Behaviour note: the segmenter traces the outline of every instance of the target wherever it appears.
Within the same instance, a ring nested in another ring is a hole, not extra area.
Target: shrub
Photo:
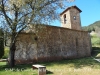
[[[3,39],[0,38],[0,57],[1,59],[4,54],[4,44]]]
[[[0,31],[0,57],[1,59],[4,54],[4,41],[3,36],[3,32]]]
[[[100,53],[98,54],[97,54],[96,58],[100,58]]]
[[[94,36],[91,36],[92,45],[95,46],[99,46],[100,44],[100,37],[95,36],[97,35],[92,35]]]
[[[7,59],[9,54],[9,47],[5,47],[4,50],[4,56],[1,58],[6,59]]]

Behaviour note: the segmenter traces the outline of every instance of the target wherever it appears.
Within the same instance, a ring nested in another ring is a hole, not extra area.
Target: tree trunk
[[[9,59],[9,63],[10,67],[14,67],[15,65],[15,59],[14,59],[16,47],[15,45],[16,43],[16,39],[15,35],[17,34],[13,33],[12,32],[11,41],[10,50]]]
[[[15,54],[15,43],[12,43],[11,47],[10,48],[10,52],[9,63],[10,67],[14,67],[15,66],[15,62],[14,58]]]

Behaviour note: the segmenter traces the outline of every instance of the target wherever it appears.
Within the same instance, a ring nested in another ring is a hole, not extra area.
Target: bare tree
[[[15,63],[14,62],[14,58],[16,47],[15,48],[16,39],[19,33],[26,28],[29,23],[32,24],[43,24],[48,23],[54,20],[58,19],[57,11],[56,10],[60,8],[63,8],[65,3],[75,1],[73,0],[0,0],[0,19],[1,19],[0,21],[2,26],[9,30],[10,34],[11,32],[11,37],[10,52],[9,63],[10,61],[10,67],[14,67]]]

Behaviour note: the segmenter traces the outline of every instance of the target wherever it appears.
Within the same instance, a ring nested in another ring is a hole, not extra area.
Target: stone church
[[[81,28],[81,25],[80,14],[82,11],[76,6],[73,6],[69,7],[60,14],[61,20],[61,27],[51,26],[47,25],[43,25],[42,28],[40,27],[37,32],[34,32],[35,28],[30,26],[29,31],[21,33],[18,37],[17,40],[16,46],[15,57],[16,64],[28,63],[41,62],[47,61],[45,62],[53,61],[57,61],[65,59],[73,59],[78,58],[91,56],[91,42],[89,33],[87,31],[83,31]]]

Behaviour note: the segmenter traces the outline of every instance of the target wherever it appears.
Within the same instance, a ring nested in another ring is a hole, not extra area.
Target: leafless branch
[[[8,17],[5,11],[5,8],[3,0],[2,1],[2,8],[1,9],[7,22],[10,27],[11,28],[12,28],[11,25],[12,20]]]

